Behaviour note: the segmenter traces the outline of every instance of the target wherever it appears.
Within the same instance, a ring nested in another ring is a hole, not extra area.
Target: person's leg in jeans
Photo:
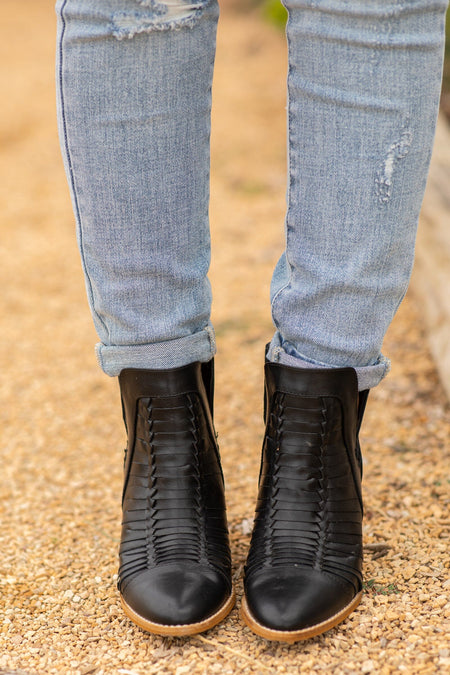
[[[344,619],[361,597],[361,465],[357,437],[368,388],[376,385],[389,367],[379,352],[382,338],[406,287],[411,264],[416,223],[429,161],[439,86],[445,3],[414,0],[402,3],[326,0],[285,2],[289,10],[289,199],[286,252],[275,271],[272,288],[273,317],[277,330],[266,354],[266,433],[255,528],[246,571],[244,617],[253,630],[269,638],[291,641],[320,633]],[[136,623],[151,631],[177,635],[203,630],[218,622],[232,607],[222,481],[211,421],[213,334],[209,322],[210,293],[206,275],[210,255],[207,223],[210,92],[217,7],[215,2],[106,0],[93,10],[91,0],[59,0],[59,74],[61,141],[74,203],[89,298],[101,341],[98,351],[101,366],[110,375],[119,374],[129,441],[125,467],[124,516],[119,583],[125,610]]]
[[[182,635],[207,629],[222,619],[233,605],[223,483],[212,418],[214,335],[209,321],[211,296],[207,273],[209,265],[209,148],[211,89],[218,10],[216,0],[101,0],[58,0],[58,55],[57,72],[60,137],[73,202],[88,296],[100,342],[96,353],[106,374],[119,377],[128,440],[123,501],[124,513],[120,554],[119,587],[125,611],[140,626],[156,633]]]
[[[254,532],[246,569],[244,618],[254,631],[268,638],[292,641],[318,634],[342,621],[359,602],[362,588],[361,493],[361,461],[357,436],[369,388],[378,384],[390,366],[380,352],[384,335],[406,290],[412,265],[417,222],[429,166],[440,92],[446,1],[412,0],[283,0],[289,14],[287,29],[289,56],[288,93],[289,174],[286,248],[272,279],[272,315],[277,330],[266,353],[266,429]]]

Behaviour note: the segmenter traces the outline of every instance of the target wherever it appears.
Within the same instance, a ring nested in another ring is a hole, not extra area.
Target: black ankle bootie
[[[320,634],[341,622],[359,604],[362,593],[362,531],[361,462],[358,434],[368,392],[358,393],[356,372],[351,368],[315,370],[294,368],[266,362],[265,406],[266,432],[263,446],[258,498],[251,544],[245,570],[245,594],[241,611],[244,620],[254,632],[268,639],[293,642]]]
[[[118,585],[124,611],[138,626],[152,633],[178,636],[198,633],[214,626],[226,616],[235,604],[231,580],[231,563],[226,516],[223,478],[212,418],[213,371],[211,362],[207,364],[194,363],[185,367],[161,371],[130,369],[123,370],[119,377],[124,417],[128,434],[123,497],[123,517]]]

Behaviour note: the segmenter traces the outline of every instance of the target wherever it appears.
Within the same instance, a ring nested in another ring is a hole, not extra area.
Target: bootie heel
[[[253,531],[244,580],[245,595],[241,609],[242,618],[252,631],[265,638],[291,643],[323,633],[343,621],[359,604],[362,594],[362,531],[361,464],[358,433],[368,392],[358,393],[356,372],[352,368],[319,370],[301,369],[265,362],[265,388],[266,432],[263,446],[258,498]]]
[[[124,474],[123,515],[118,586],[125,614],[142,629],[159,635],[180,636],[202,632],[218,624],[231,610],[235,600],[231,580],[231,561],[226,517],[223,478],[212,418],[212,364],[195,363],[185,367],[159,371],[132,369],[123,370],[119,377],[124,417],[128,435]]]

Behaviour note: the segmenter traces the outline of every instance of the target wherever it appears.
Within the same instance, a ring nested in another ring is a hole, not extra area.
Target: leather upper
[[[357,455],[357,434],[360,422],[358,415],[359,401],[356,373],[352,368],[320,370],[298,369],[267,362],[265,367],[266,383],[266,431],[263,445],[258,497],[252,539],[246,566],[245,587],[248,605],[257,621],[276,630],[297,630],[323,621],[346,606],[362,588],[362,517],[361,472]]]
[[[219,608],[231,591],[231,565],[225,507],[223,478],[210,409],[211,393],[209,389],[211,373],[207,373],[206,389],[200,362],[182,368],[163,371],[123,370],[120,379],[124,416],[128,432],[123,500],[123,516],[118,586],[125,601],[136,612],[151,621],[162,624],[196,623]]]

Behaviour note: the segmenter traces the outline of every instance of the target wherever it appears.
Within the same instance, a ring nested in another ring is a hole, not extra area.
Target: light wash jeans
[[[288,85],[289,161],[286,249],[275,270],[271,289],[272,315],[276,330],[267,355],[270,360],[301,367],[353,366],[357,370],[360,389],[376,386],[390,366],[380,351],[383,338],[407,288],[413,260],[416,228],[428,171],[440,93],[446,0],[286,0],[289,59]],[[57,81],[60,135],[78,228],[78,236],[90,305],[101,342],[96,351],[104,372],[115,376],[125,367],[163,369],[211,359],[215,352],[214,332],[210,322],[211,289],[207,276],[210,254],[208,213],[210,110],[218,6],[216,0],[59,0]]]

